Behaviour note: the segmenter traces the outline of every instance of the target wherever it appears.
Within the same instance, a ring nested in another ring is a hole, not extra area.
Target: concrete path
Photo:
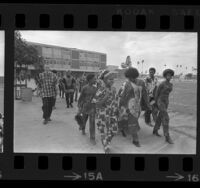
[[[98,131],[96,129],[96,135],[97,143],[95,146],[91,144],[89,140],[88,125],[86,130],[87,134],[84,137],[79,130],[74,118],[77,110],[76,107],[67,110],[64,99],[57,99],[56,108],[53,112],[52,117],[52,122],[46,125],[43,125],[42,120],[42,113],[41,109],[42,103],[40,98],[34,97],[33,98],[32,102],[15,101],[14,105],[15,110],[14,133],[14,151],[17,152],[50,153],[104,153],[102,147]],[[145,125],[144,120],[141,116],[140,123],[141,129],[139,133],[140,140],[142,147],[140,148],[135,147],[131,142],[131,136],[124,137],[120,134],[113,138],[111,146],[111,153],[130,153],[159,154],[196,154],[196,120],[192,117],[182,116],[178,114],[172,113],[170,121],[171,130],[171,135],[175,143],[176,144],[170,145],[165,142],[164,137],[160,138],[152,135],[152,128]],[[159,131],[162,135],[162,130]],[[75,102],[73,106],[76,106]]]

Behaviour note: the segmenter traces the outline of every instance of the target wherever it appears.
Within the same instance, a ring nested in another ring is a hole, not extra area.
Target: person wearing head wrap
[[[146,106],[148,109],[150,108],[148,103],[147,92],[146,94],[145,84],[143,80],[138,79],[139,73],[137,69],[131,67],[126,70],[125,75],[127,79],[125,83],[123,83],[122,87],[119,92],[118,94],[119,98],[119,120],[118,124],[120,129],[121,130],[123,135],[127,135],[125,133],[127,129],[131,134],[132,136],[132,142],[135,146],[140,147],[139,139],[138,136],[138,132],[140,128],[138,120],[142,109],[142,105],[146,105],[143,108]]]
[[[164,135],[166,139],[166,142],[170,143],[168,144],[173,144],[173,142],[169,134],[169,116],[167,110],[169,103],[169,95],[173,89],[173,85],[170,81],[174,75],[174,71],[170,69],[166,69],[163,73],[163,77],[166,79],[158,86],[155,97],[156,103],[158,107],[159,112],[157,117],[155,126],[154,127],[153,134],[157,136],[162,136],[160,135],[159,135],[158,131],[160,128],[160,127],[162,123]]]
[[[99,86],[95,96],[92,101],[92,103],[95,103],[96,109],[96,114],[97,126],[99,131],[101,135],[101,139],[104,149],[105,153],[109,153],[110,151],[110,144],[113,137],[117,132],[118,131],[117,126],[117,103],[118,105],[116,98],[116,90],[113,86],[114,82],[115,75],[116,76],[114,72],[106,71],[105,71],[98,77],[102,81],[100,86]]]
[[[149,75],[150,76],[146,77],[145,81],[145,85],[147,90],[148,95],[150,104],[152,108],[152,110],[148,110],[144,112],[146,113],[144,114],[145,118],[145,123],[150,126],[152,127],[153,125],[151,123],[151,113],[154,121],[154,122],[156,121],[157,113],[158,113],[155,103],[155,92],[157,88],[158,81],[157,77],[154,76],[156,72],[156,69],[152,67],[149,70]]]
[[[97,77],[96,82],[96,86],[98,90],[102,85],[103,87],[104,83],[103,79],[104,75],[110,72],[111,71],[104,69],[106,70],[102,70]]]

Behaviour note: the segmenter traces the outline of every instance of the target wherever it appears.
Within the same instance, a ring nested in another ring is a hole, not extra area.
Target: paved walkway
[[[14,151],[17,152],[51,153],[103,153],[102,145],[100,139],[100,135],[96,129],[96,135],[97,143],[95,146],[90,144],[88,130],[88,125],[86,130],[87,134],[86,136],[81,135],[81,133],[78,129],[78,126],[74,120],[74,116],[77,110],[76,107],[69,109],[66,108],[64,99],[57,99],[56,110],[53,111],[52,118],[52,122],[46,125],[42,123],[41,99],[34,96],[32,102],[15,101],[14,105],[15,110],[14,133]],[[165,142],[164,137],[160,138],[152,135],[152,128],[145,125],[143,118],[140,118],[140,123],[141,129],[139,133],[140,140],[142,147],[140,148],[135,147],[131,142],[131,138],[129,135],[125,138],[120,135],[122,134],[117,135],[112,141],[111,153],[144,153],[153,154],[157,153],[168,154],[196,154],[196,124],[194,118],[189,116],[188,117],[179,115],[173,113],[171,116],[170,125],[172,129],[171,134],[175,144],[170,145]],[[76,106],[75,102],[74,106]],[[162,133],[161,129],[160,133]]]

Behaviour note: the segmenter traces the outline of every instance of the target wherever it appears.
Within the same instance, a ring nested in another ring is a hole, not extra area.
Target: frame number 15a
[[[96,172],[84,172],[83,177],[85,180],[94,181],[98,181],[99,179],[99,181],[103,180],[102,173],[100,172],[94,173]]]

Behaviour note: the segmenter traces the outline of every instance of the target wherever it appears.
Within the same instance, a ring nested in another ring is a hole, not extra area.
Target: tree
[[[39,54],[37,50],[34,46],[29,45],[21,36],[20,32],[19,31],[15,31],[14,40],[15,49],[14,60],[16,68],[16,77],[20,77],[18,76],[21,75],[22,72],[24,78],[26,79],[27,69],[28,65],[33,65],[36,71],[36,75],[38,71],[40,73],[43,68],[43,59]]]
[[[35,67],[41,66],[42,62],[42,58],[40,57],[36,48],[30,45],[23,39],[22,39],[21,35],[19,31],[15,31],[15,54],[14,59],[17,65],[33,65]]]
[[[141,61],[142,65],[142,75],[143,73],[143,66],[144,60]]]

